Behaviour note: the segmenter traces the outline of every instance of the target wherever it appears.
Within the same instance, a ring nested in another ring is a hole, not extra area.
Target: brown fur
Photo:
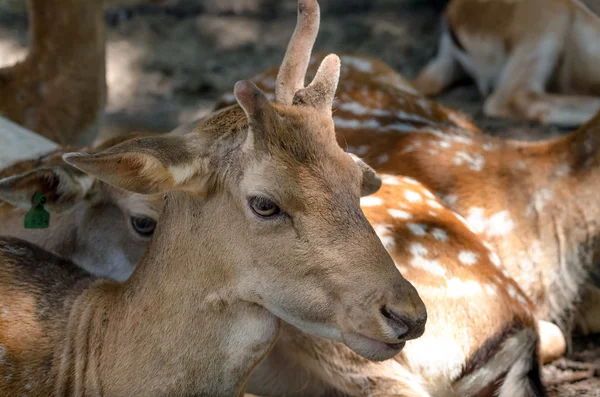
[[[103,2],[94,0],[29,0],[30,28],[31,41],[27,58],[13,66],[0,69],[0,91],[2,95],[0,102],[0,115],[9,119],[62,145],[79,145],[90,144],[98,133],[106,98],[104,25]]]
[[[600,39],[600,18],[578,0],[452,0],[448,6],[445,17],[447,25],[441,39],[437,56],[423,71],[414,82],[416,88],[428,95],[437,95],[466,74],[474,79],[483,95],[488,96],[483,111],[490,116],[524,119],[567,126],[577,126],[586,122],[600,109],[600,75],[596,66],[600,60],[597,43]]]
[[[73,295],[68,288],[55,288],[54,293],[70,299],[62,328],[51,345],[59,347],[45,385],[30,391],[31,396],[96,395],[192,396],[239,396],[251,371],[275,343],[279,328],[279,317],[308,333],[339,341],[365,357],[382,361],[398,353],[405,341],[422,335],[426,318],[424,305],[413,286],[399,274],[393,262],[360,209],[358,201],[366,179],[376,175],[340,149],[335,139],[330,105],[339,73],[339,59],[331,55],[322,62],[322,76],[316,80],[324,95],[332,96],[314,102],[315,106],[271,104],[252,83],[237,82],[234,92],[240,106],[228,108],[199,124],[194,131],[184,136],[147,137],[128,141],[98,153],[72,153],[63,157],[70,164],[120,188],[130,188],[139,193],[167,193],[159,225],[149,247],[130,279],[122,284],[102,280]],[[266,220],[254,214],[252,197],[275,202],[282,212]],[[22,381],[0,384],[0,393],[12,395],[24,388]],[[20,286],[9,276],[0,283],[27,292],[31,283]],[[319,7],[314,0],[300,0],[300,9]],[[22,360],[14,372],[22,373],[30,363]],[[124,164],[136,165],[136,175],[125,169]],[[247,121],[240,122],[240,107]],[[314,99],[310,85],[304,89]],[[295,55],[307,60],[310,53]],[[285,61],[282,69],[295,66]],[[149,182],[142,187],[136,180]]]
[[[380,191],[364,200],[363,211],[378,233],[403,275],[416,286],[428,309],[428,324],[422,337],[409,343],[393,362],[373,363],[362,359],[338,344],[305,335],[290,325],[284,326],[278,343],[250,379],[249,391],[258,395],[283,396],[309,395],[314,396],[336,395],[353,396],[490,396],[505,382],[513,382],[522,388],[499,395],[535,395],[531,387],[528,371],[537,368],[536,328],[532,307],[514,281],[504,275],[500,264],[493,265],[493,254],[456,214],[445,207],[425,188],[412,179],[386,175]],[[427,260],[436,261],[445,274],[439,274],[434,264],[419,265],[414,259],[421,255]],[[463,250],[475,254],[475,263],[467,265],[459,259]],[[426,232],[422,235],[411,232],[410,225],[424,225]],[[413,202],[404,199],[407,192],[419,195],[422,200]],[[509,375],[512,366],[524,365],[524,370],[517,375]],[[400,210],[412,217],[405,219],[393,215],[393,210]],[[415,244],[426,250],[419,255]],[[516,340],[519,346],[506,350]]]

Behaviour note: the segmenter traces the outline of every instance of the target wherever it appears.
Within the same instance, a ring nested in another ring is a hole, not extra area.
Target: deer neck
[[[116,292],[102,291],[107,285],[97,287],[96,291],[88,291],[82,309],[74,308],[77,333],[68,337],[72,341],[86,340],[82,333],[92,329],[101,329],[89,344],[100,349],[103,361],[97,369],[89,365],[89,379],[108,379],[102,386],[107,395],[183,396],[202,395],[240,395],[252,369],[268,352],[275,342],[279,329],[279,320],[263,308],[243,299],[235,288],[238,283],[226,251],[219,245],[222,240],[207,219],[210,209],[191,209],[190,201],[199,200],[180,193],[169,193],[155,235],[145,255],[128,281],[116,288]],[[187,243],[190,234],[204,234],[203,245],[195,246]],[[91,361],[92,355],[77,358]]]

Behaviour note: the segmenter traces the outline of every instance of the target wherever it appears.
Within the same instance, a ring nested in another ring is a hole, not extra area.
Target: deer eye
[[[156,222],[153,218],[133,216],[131,219],[131,224],[136,233],[137,233],[141,236],[146,237],[150,237],[154,232],[156,226]]]
[[[266,198],[262,197],[251,197],[249,200],[249,205],[253,212],[257,215],[261,217],[271,217],[280,214],[281,212],[280,208],[272,201]]]

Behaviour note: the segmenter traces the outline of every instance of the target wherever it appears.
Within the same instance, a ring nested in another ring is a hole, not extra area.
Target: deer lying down
[[[477,129],[461,126],[462,118],[451,112],[440,115],[436,104],[385,84],[375,75],[368,81],[364,75],[355,80],[351,74],[340,87],[334,107],[337,141],[349,151],[362,157],[379,172],[413,177],[423,183],[445,201],[449,207],[462,215],[477,233],[491,243],[511,274],[534,304],[536,318],[557,323],[570,334],[571,316],[582,293],[587,303],[584,310],[599,310],[592,302],[600,300],[598,290],[586,284],[600,254],[594,242],[600,234],[594,219],[598,207],[594,192],[600,172],[600,115],[569,137],[534,143],[513,141],[478,133]],[[595,319],[600,318],[600,313],[592,311],[580,315],[578,319],[582,328],[589,332],[600,332],[600,325]],[[564,339],[547,336],[546,340],[558,342],[553,346],[543,346],[542,351],[545,361],[556,357],[564,343]],[[252,79],[264,90],[269,91],[278,70],[273,69]],[[220,102],[220,107],[229,103],[227,93]],[[542,330],[557,331],[554,327],[546,327]]]
[[[0,69],[0,115],[62,145],[84,145],[92,143],[99,131],[106,99],[105,50],[103,1],[75,0],[28,0],[30,27],[30,37],[29,54],[24,60],[12,66]]]
[[[271,103],[251,82],[237,82],[234,93],[240,104],[212,115],[186,136],[165,136],[134,139],[95,154],[73,153],[62,156],[68,163],[114,186],[141,194],[166,193],[166,201],[150,246],[127,282],[120,284],[105,280],[96,280],[57,259],[35,261],[40,252],[24,244],[4,240],[0,288],[7,299],[0,322],[0,341],[4,347],[2,366],[11,376],[0,377],[0,395],[14,395],[28,389],[30,396],[98,395],[115,396],[141,396],[240,395],[251,370],[267,353],[276,341],[281,319],[310,334],[336,340],[369,359],[384,360],[397,354],[407,341],[423,334],[426,316],[425,307],[414,288],[401,275],[359,207],[359,196],[374,193],[381,183],[370,166],[342,151],[335,140],[331,108],[339,74],[339,59],[333,55],[324,60],[312,84],[303,89],[304,72],[318,28],[318,6],[315,1],[300,0],[299,22],[281,69],[276,103]]]
[[[150,240],[163,204],[163,195],[142,195],[122,190],[103,183],[67,164],[62,159],[62,155],[77,148],[61,148],[29,161],[22,161],[0,171],[0,194],[0,235],[17,237],[31,242],[53,253],[73,261],[94,275],[111,278],[120,281],[126,280],[141,257]],[[24,215],[32,206],[32,198],[36,192],[44,194],[47,200],[45,207],[50,213],[50,223],[48,229],[24,229]],[[132,134],[108,140],[94,149],[100,152],[121,142],[149,134]]]
[[[522,119],[564,126],[578,126],[589,120],[600,108],[600,71],[597,66],[600,62],[600,18],[578,0],[452,0],[448,6],[445,15],[445,29],[441,38],[437,55],[414,81],[414,86],[426,95],[437,95],[466,74],[473,78],[482,94],[487,97],[484,107],[484,113],[489,116]]]
[[[501,266],[499,257],[471,231],[462,218],[448,209],[426,188],[410,178],[382,175],[383,186],[375,195],[363,198],[361,202],[364,213],[372,224],[403,275],[416,287],[428,310],[427,329],[421,338],[408,342],[404,350],[392,360],[376,363],[362,359],[340,344],[307,335],[291,325],[284,324],[278,343],[250,377],[248,390],[258,395],[269,396],[401,396],[405,397],[444,396],[544,396],[545,392],[541,383],[536,349],[538,341],[531,303]]]

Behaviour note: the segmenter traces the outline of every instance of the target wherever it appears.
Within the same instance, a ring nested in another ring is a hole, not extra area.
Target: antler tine
[[[316,0],[298,0],[298,17],[297,24],[292,37],[289,43],[284,59],[277,77],[275,91],[276,97],[276,101],[283,104],[292,104],[294,95],[299,89],[304,88],[304,81],[310,58],[312,49],[318,33],[320,21],[320,11],[319,6]]]

